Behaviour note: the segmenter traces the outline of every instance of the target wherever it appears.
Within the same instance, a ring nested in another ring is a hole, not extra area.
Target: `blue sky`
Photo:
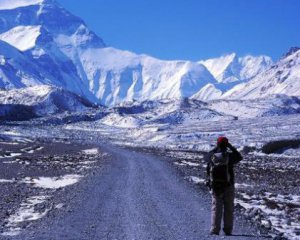
[[[163,59],[180,59],[197,60],[215,57],[228,53],[235,52],[240,55],[251,54],[265,54],[277,59],[293,46],[300,46],[300,0],[56,0],[63,6],[76,15],[82,18],[88,25],[95,32],[110,46],[139,53],[143,53]]]

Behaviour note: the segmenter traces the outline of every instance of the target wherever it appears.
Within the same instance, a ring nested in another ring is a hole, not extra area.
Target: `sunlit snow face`
[[[0,10],[8,10],[22,7],[29,6],[42,3],[45,0],[1,0],[0,5]]]

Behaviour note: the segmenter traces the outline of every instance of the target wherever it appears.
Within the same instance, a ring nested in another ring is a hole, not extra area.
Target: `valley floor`
[[[214,239],[209,235],[210,215],[210,198],[207,191],[200,191],[187,182],[177,170],[163,157],[131,149],[126,149],[110,145],[85,143],[78,141],[70,142],[66,139],[35,139],[23,138],[16,135],[9,135],[18,138],[17,142],[2,139],[1,146],[3,156],[0,161],[1,167],[1,193],[2,197],[0,201],[1,215],[1,239],[172,239]],[[257,233],[258,230],[237,213],[236,224],[233,239],[244,239],[248,237],[255,239],[263,238]]]
[[[39,125],[39,120],[0,126],[0,167],[1,171],[0,184],[4,196],[0,201],[1,215],[0,226],[1,232],[0,239],[50,239],[67,239],[101,239],[159,239],[208,239],[210,216],[210,196],[204,184],[205,170],[204,154],[214,139],[220,134],[226,134],[243,153],[244,159],[236,168],[237,175],[236,194],[236,225],[235,232],[240,239],[282,235],[282,239],[297,239],[300,234],[299,149],[285,149],[283,154],[264,154],[261,149],[266,143],[283,139],[299,139],[299,115],[294,116],[224,121],[217,124],[212,121],[170,126],[159,125],[130,128],[119,128],[105,125],[98,121],[73,123],[58,125],[47,125],[44,118]]]

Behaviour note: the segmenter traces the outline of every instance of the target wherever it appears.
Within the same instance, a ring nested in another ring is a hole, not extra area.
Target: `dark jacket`
[[[237,150],[237,149],[232,146],[230,146],[230,148],[226,150],[228,152],[229,156],[229,165],[230,183],[232,185],[234,185],[235,181],[234,176],[234,165],[241,161],[243,159],[241,155]],[[208,153],[206,154],[205,158],[207,165],[206,169],[208,185],[210,185],[210,181],[209,174],[210,176],[210,171],[211,163],[212,165],[211,159],[214,153],[222,152],[222,150],[218,147],[216,147]],[[230,150],[230,151],[227,150],[231,149]]]

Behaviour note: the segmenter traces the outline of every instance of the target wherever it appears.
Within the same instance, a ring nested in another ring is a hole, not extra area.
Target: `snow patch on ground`
[[[20,143],[24,143],[31,142],[33,141],[28,138],[23,137],[25,136],[18,135],[18,133],[14,132],[8,132],[8,135],[5,131],[4,133],[0,134],[0,137],[2,141],[0,142],[1,144],[14,145],[18,145]]]
[[[184,179],[186,179],[191,182],[195,183],[196,184],[204,184],[205,183],[205,179],[194,176],[189,176]]]
[[[22,201],[20,208],[12,215],[7,219],[8,224],[7,222],[6,228],[7,226],[9,230],[6,232],[2,233],[2,235],[7,236],[15,236],[19,234],[20,234],[22,228],[18,226],[20,225],[19,224],[24,222],[35,221],[44,217],[48,213],[50,209],[46,209],[41,212],[36,211],[36,207],[40,204],[44,203],[48,198],[48,196],[33,196],[28,198],[23,202]]]
[[[273,194],[266,192],[258,195],[249,195],[245,193],[240,193],[241,197],[235,201],[237,206],[241,206],[244,210],[246,215],[253,219],[257,221],[264,227],[268,229],[273,229],[275,232],[282,233],[289,239],[295,240],[300,238],[297,234],[299,234],[300,225],[299,221],[300,207],[300,196],[290,194],[288,195]]]
[[[57,189],[69,186],[70,185],[72,185],[78,182],[82,176],[74,174],[75,175],[68,175],[57,177],[41,177],[36,179],[32,178],[25,178],[23,181],[24,183],[31,184],[35,187],[49,189]]]
[[[160,141],[166,138],[168,136],[164,135],[158,135],[154,136],[154,137],[149,139],[150,142],[153,142]]]
[[[300,150],[298,154],[298,149],[289,149],[280,154],[274,153],[270,154],[262,153],[264,152],[259,152],[255,151],[251,153],[248,153],[251,155],[263,157],[271,157],[280,159],[283,158],[289,158],[293,159],[299,157],[300,152]]]
[[[0,159],[7,158],[12,158],[17,157],[22,155],[22,153],[7,153],[3,155],[0,155]]]
[[[182,161],[180,162],[174,162],[175,165],[188,166],[192,167],[196,167],[201,166],[199,165],[201,164],[187,161]]]
[[[14,131],[5,131],[4,134],[7,135],[16,136],[20,136],[22,135],[18,132]]]
[[[243,183],[239,184],[241,183],[235,183],[235,187],[238,189],[251,188],[253,188],[253,185]]]
[[[284,150],[282,154],[286,156],[288,156],[299,157],[300,155],[300,148],[291,148]]]
[[[94,149],[87,149],[82,151],[84,154],[89,155],[97,155],[99,152],[100,151],[96,148],[92,148]]]
[[[32,154],[36,152],[37,151],[39,151],[43,149],[45,147],[39,147],[37,148],[27,148],[21,149],[21,151],[27,153]]]
[[[1,142],[0,140],[0,144],[11,145],[19,145],[19,143],[17,142]]]
[[[104,124],[110,126],[114,126],[122,128],[135,128],[139,126],[139,122],[136,118],[129,116],[124,116],[117,114],[111,114],[106,117],[105,117],[100,121]]]
[[[16,181],[12,179],[13,180],[7,179],[0,179],[0,183],[13,183]]]

